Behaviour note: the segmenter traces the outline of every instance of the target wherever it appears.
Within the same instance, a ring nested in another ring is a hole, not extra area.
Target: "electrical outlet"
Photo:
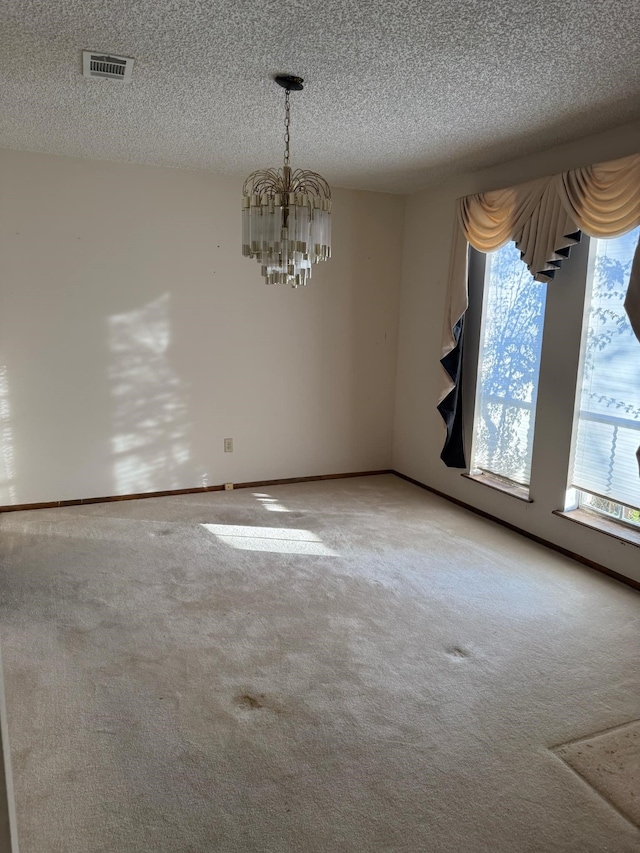
[[[224,452],[233,452],[233,438],[225,438],[224,441]]]
[[[227,490],[233,490],[234,488],[234,484],[232,483],[225,483],[224,485],[224,489]]]

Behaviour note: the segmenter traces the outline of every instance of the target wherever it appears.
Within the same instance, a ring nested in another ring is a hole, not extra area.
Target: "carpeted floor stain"
[[[467,659],[471,656],[471,651],[460,646],[456,646],[448,647],[445,651],[448,656],[455,661],[461,661]]]
[[[248,490],[10,514],[0,518],[0,627],[22,853],[298,853],[638,853],[639,831],[546,748],[638,717],[638,594],[391,476],[274,487],[267,496],[281,507],[277,514],[264,506],[265,495]]]

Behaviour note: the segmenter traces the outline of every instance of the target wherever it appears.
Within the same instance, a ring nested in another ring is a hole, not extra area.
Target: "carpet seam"
[[[563,747],[577,744],[584,741],[591,740],[604,735],[617,731],[625,729],[630,726],[639,723],[640,719],[634,719],[624,723],[609,727],[599,731],[570,740],[561,742],[553,746],[548,747],[548,749],[554,751]]]

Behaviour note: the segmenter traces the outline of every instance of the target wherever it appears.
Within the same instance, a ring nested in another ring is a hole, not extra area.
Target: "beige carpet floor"
[[[384,476],[11,514],[0,517],[0,631],[21,853],[298,853],[639,853],[640,833],[628,808],[615,803],[626,778],[602,791],[588,769],[572,770],[569,751],[561,747],[640,719],[639,627],[640,597],[635,591],[396,478]]]

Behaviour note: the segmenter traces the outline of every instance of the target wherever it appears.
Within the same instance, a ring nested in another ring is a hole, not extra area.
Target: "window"
[[[528,486],[530,479],[546,292],[546,285],[535,282],[521,259],[515,244],[511,242],[499,250],[487,255],[480,343],[471,474],[488,473],[513,483]]]
[[[623,306],[640,227],[617,238],[602,240],[583,236],[549,286],[534,282],[513,242],[493,254],[472,253],[470,285],[475,305],[482,303],[482,313],[470,311],[473,345],[466,357],[476,379],[470,476],[531,501],[529,490],[543,513],[556,511],[588,524],[584,513],[571,516],[570,509],[580,508],[627,525],[626,538],[637,543],[640,530],[640,482],[636,452],[640,444],[640,344],[634,334]]]
[[[634,251],[640,236],[639,228],[614,239],[591,241],[592,262],[587,287],[582,379],[578,394],[576,444],[571,484],[577,491],[580,504],[586,508],[640,527],[640,479],[634,453],[640,444],[640,343],[635,337],[623,307]]]

